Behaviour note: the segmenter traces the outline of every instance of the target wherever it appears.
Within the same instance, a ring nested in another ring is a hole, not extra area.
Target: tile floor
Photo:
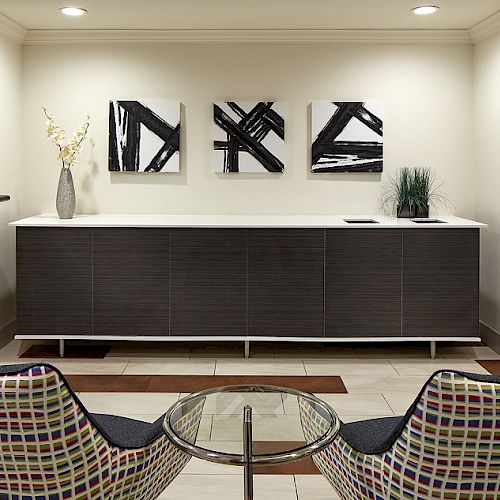
[[[187,344],[159,345],[115,343],[104,359],[46,359],[67,374],[96,375],[234,375],[341,376],[348,394],[318,394],[332,406],[344,422],[403,414],[411,403],[429,375],[439,368],[450,368],[479,373],[489,373],[474,360],[499,360],[500,355],[485,346],[446,345],[438,348],[437,359],[429,359],[428,346],[345,346],[298,344],[257,344],[252,346],[252,359],[242,359],[242,345]],[[193,458],[180,475],[161,496],[160,500],[218,500],[223,495],[225,500],[242,499],[242,469],[212,464]],[[91,412],[117,414],[152,422],[161,415],[182,395],[178,392],[167,393],[143,392],[80,392],[79,397]],[[261,500],[329,500],[338,498],[322,475],[275,475],[255,476],[255,498]],[[303,439],[296,416],[298,407],[292,401],[276,402],[268,400],[258,410],[259,430],[255,440],[271,440],[282,439],[290,441]],[[201,424],[199,437],[201,441],[219,442],[227,450],[240,449],[241,421],[235,415],[241,408],[223,404],[207,408]],[[0,364],[25,363],[42,359],[17,359],[18,351],[30,345],[12,341],[0,350]],[[281,414],[278,426],[275,413]],[[283,425],[283,419],[288,419],[287,425]]]

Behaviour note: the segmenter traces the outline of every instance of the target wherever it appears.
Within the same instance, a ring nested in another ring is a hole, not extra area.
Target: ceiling
[[[487,18],[500,11],[500,0],[198,0],[0,0],[0,13],[28,30],[87,29],[311,29],[469,29]],[[430,16],[416,16],[410,13],[410,8],[427,3],[441,6],[440,13]],[[68,5],[86,8],[89,14],[79,18],[69,18],[60,14],[57,8]]]

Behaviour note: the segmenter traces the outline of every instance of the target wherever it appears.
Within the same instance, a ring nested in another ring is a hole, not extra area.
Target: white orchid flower
[[[47,110],[44,107],[43,110],[47,118],[46,124],[47,128],[47,135],[53,144],[59,148],[58,158],[62,160],[63,168],[70,168],[77,164],[78,156],[82,149],[81,144],[86,139],[90,123],[90,116],[87,116],[86,122],[77,128],[65,145],[63,143],[66,139],[66,131],[57,125],[56,125],[54,116],[48,114]]]

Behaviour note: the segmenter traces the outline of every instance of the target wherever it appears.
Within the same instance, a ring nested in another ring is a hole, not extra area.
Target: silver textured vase
[[[71,170],[63,167],[61,171],[58,186],[56,200],[56,209],[60,219],[71,219],[74,215],[76,203],[76,199]]]

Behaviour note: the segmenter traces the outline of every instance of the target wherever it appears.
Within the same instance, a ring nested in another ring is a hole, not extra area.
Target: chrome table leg
[[[253,500],[253,468],[252,464],[253,450],[252,425],[252,408],[248,405],[244,408],[243,431],[243,448],[245,462],[244,469],[244,500]]]

